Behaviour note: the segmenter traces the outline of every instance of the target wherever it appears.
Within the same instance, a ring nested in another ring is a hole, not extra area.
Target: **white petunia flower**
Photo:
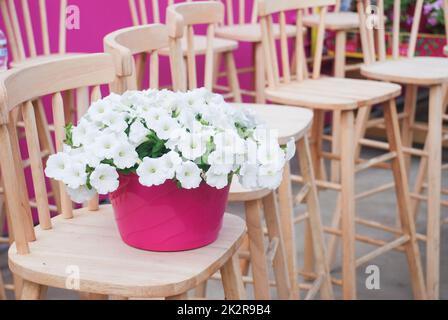
[[[239,180],[242,186],[247,189],[255,189],[259,188],[258,181],[258,166],[253,164],[243,164],[240,169],[239,176]]]
[[[88,189],[87,186],[83,185],[78,188],[74,189],[70,188],[67,188],[66,190],[70,197],[72,201],[76,203],[81,204],[86,202],[90,200],[95,196],[96,192],[94,189]]]
[[[155,159],[147,157],[145,157],[142,162],[137,169],[137,174],[139,177],[139,181],[142,185],[150,187],[151,186],[155,186],[163,184],[167,179],[167,171],[164,165],[164,159],[160,158]]]
[[[225,174],[225,175],[229,174],[233,167],[235,159],[234,155],[232,154],[221,151],[214,151],[208,155],[208,162],[211,166],[210,170],[215,174]]]
[[[259,162],[263,165],[274,165],[277,169],[277,170],[283,167],[285,162],[285,154],[278,144],[272,145],[264,144],[266,145],[263,145],[259,146],[257,153],[257,158]]]
[[[139,121],[135,121],[130,127],[129,135],[129,139],[133,144],[137,146],[144,142],[146,138],[150,131]]]
[[[212,171],[214,170],[209,169],[206,174],[205,177],[207,184],[218,189],[222,189],[225,188],[228,184],[228,174],[216,174]]]
[[[107,112],[102,119],[102,123],[108,127],[111,131],[118,133],[124,132],[127,129],[128,125],[123,114],[115,112]]]
[[[296,144],[294,138],[291,138],[288,142],[286,146],[286,161],[290,161],[294,156],[296,152]]]
[[[169,115],[168,114],[165,109],[159,108],[150,108],[143,116],[145,120],[147,127],[154,130],[157,126],[159,121],[160,121]]]
[[[167,140],[172,139],[175,133],[180,127],[177,121],[171,117],[165,116],[157,122],[154,126],[154,130],[159,138],[163,140]]]
[[[112,158],[115,165],[120,169],[124,169],[133,167],[137,162],[138,160],[138,154],[135,150],[135,149],[131,144],[127,143],[119,143],[115,148],[114,146],[113,154]]]
[[[196,134],[188,133],[182,137],[178,145],[179,150],[182,152],[183,157],[189,160],[194,160],[200,157],[206,153],[207,142],[202,134]]]
[[[72,129],[72,138],[73,146],[77,147],[78,146],[90,143],[92,139],[92,137],[97,135],[98,131],[95,125],[91,123],[84,118],[82,119],[81,119],[78,125]]]
[[[218,133],[214,138],[214,142],[218,150],[222,150],[229,153],[238,154],[244,154],[246,150],[246,146],[244,141],[235,131],[227,130],[224,132]]]
[[[103,100],[98,100],[92,104],[88,110],[88,114],[93,121],[96,121],[101,122],[105,115],[110,112],[111,108],[110,104],[107,101]]]
[[[183,188],[188,189],[198,188],[202,180],[201,175],[201,171],[195,163],[191,161],[187,161],[182,163],[176,170],[176,177],[181,184]]]
[[[72,162],[68,168],[66,169],[63,181],[69,188],[76,189],[81,186],[86,184],[87,179],[86,166],[84,163],[78,162]]]
[[[119,176],[115,168],[109,165],[105,164],[99,164],[91,174],[90,177],[90,184],[96,189],[99,194],[106,194],[114,191],[118,188],[119,184],[119,179],[118,181]]]
[[[116,145],[117,141],[117,136],[113,134],[105,134],[96,139],[95,144],[95,146],[93,150],[95,154],[98,158],[107,159],[112,159],[112,158],[114,154],[114,146]]]
[[[178,153],[173,151],[170,151],[170,152],[166,154],[162,157],[163,161],[163,165],[166,171],[166,178],[169,179],[173,179],[175,175],[176,169],[182,162],[182,160]]]
[[[70,158],[67,154],[63,153],[56,153],[58,154],[54,154],[49,157],[46,164],[45,173],[47,177],[55,179],[61,181],[63,180],[66,174],[67,170],[70,166]]]
[[[264,188],[273,189],[277,189],[279,186],[282,180],[283,174],[283,169],[277,170],[272,166],[261,166],[259,169],[259,185]]]

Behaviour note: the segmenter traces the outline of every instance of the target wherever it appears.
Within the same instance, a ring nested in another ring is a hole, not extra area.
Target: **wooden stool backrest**
[[[17,248],[19,254],[29,254],[29,247],[28,242],[35,240],[30,208],[16,127],[11,119],[11,114],[18,109],[22,112],[24,121],[26,145],[31,165],[32,184],[36,198],[38,215],[40,226],[43,230],[52,229],[46,185],[41,156],[42,151],[39,143],[33,101],[44,96],[51,96],[52,112],[55,129],[56,146],[58,151],[62,150],[65,138],[65,130],[64,103],[61,92],[82,88],[91,87],[91,103],[101,98],[100,85],[111,83],[115,77],[114,63],[111,56],[107,54],[92,54],[84,56],[61,58],[7,71],[0,75],[0,162],[6,197],[11,219],[10,224],[12,228]],[[60,184],[62,215],[66,218],[73,218],[72,203],[65,190],[65,186]],[[98,210],[98,198],[89,203],[89,210]],[[84,101],[89,101],[89,97],[80,97]],[[89,90],[81,90],[88,96]]]
[[[29,57],[34,57],[41,54],[47,55],[51,53],[50,36],[47,13],[47,0],[39,0],[38,4],[40,28],[36,29],[32,23],[29,0],[21,0],[20,5],[20,11],[18,11],[14,0],[0,0],[0,9],[5,26],[6,32],[10,45],[13,61],[19,62]],[[59,34],[58,53],[62,54],[66,52],[66,18],[67,0],[59,0],[60,5],[59,28]],[[18,12],[22,12],[25,29],[26,45],[23,38],[23,34],[20,25]],[[39,53],[37,49],[36,42],[37,37],[36,32],[39,29],[42,41],[42,51]],[[54,0],[50,3],[54,6]],[[26,51],[25,47],[29,48]]]
[[[376,6],[377,10],[376,17],[377,24],[375,28],[371,27],[372,22],[367,19],[373,19],[367,16],[373,13],[368,11],[370,7],[370,0],[357,0],[357,8],[360,19],[360,30],[364,59],[364,63],[369,64],[378,61],[383,61],[387,59],[387,47],[386,49],[387,38],[385,27],[384,0],[378,0]],[[392,58],[397,60],[400,56],[400,36],[401,0],[394,0],[392,22]],[[408,43],[408,48],[406,54],[407,57],[414,57],[415,53],[424,0],[416,0],[411,32]],[[376,30],[377,36],[374,35]]]
[[[303,33],[303,24],[302,19],[304,12],[313,9],[318,9],[320,17],[320,22],[317,29],[316,46],[314,57],[314,62],[312,76],[313,80],[319,78],[321,73],[321,65],[325,32],[325,28],[324,19],[329,6],[335,5],[335,0],[258,0],[260,21],[262,30],[262,38],[266,68],[268,77],[268,87],[274,88],[283,83],[287,83],[291,82],[291,75],[289,51],[286,30],[286,12],[292,11],[296,13],[296,43],[295,47],[296,61],[296,70],[297,80],[300,81],[309,78],[309,74],[306,63],[306,54]],[[280,61],[282,72],[282,77],[280,77],[280,68],[278,60],[276,41],[274,35],[273,25],[274,17],[277,13],[279,17],[280,33]]]
[[[151,23],[161,23],[161,12],[167,8],[160,8],[160,1],[156,0],[129,0],[129,7],[132,19],[133,24],[134,26],[143,25]],[[191,2],[194,0],[166,0],[166,7],[177,3],[186,2]],[[148,8],[152,8],[151,9],[152,20],[149,19],[148,14]]]
[[[171,53],[171,64],[173,87],[174,90],[184,91],[197,88],[197,76],[194,46],[194,33],[193,26],[207,24],[207,44],[205,58],[204,85],[207,89],[212,90],[213,78],[213,62],[214,58],[213,45],[215,25],[223,22],[224,16],[224,7],[221,2],[213,1],[202,1],[177,4],[168,7],[167,12],[167,23]],[[185,68],[181,41],[183,36],[186,31],[187,51],[187,67]]]
[[[136,66],[134,56],[140,54],[144,53],[149,55],[149,73],[150,77],[149,82],[149,87],[155,89],[159,88],[159,60],[157,50],[168,46],[168,34],[166,26],[161,24],[150,24],[152,25],[136,26],[118,30],[107,35],[104,39],[104,44],[105,52],[110,53],[114,59],[117,77],[113,91],[117,93],[121,93],[127,90],[137,90]],[[143,63],[140,67],[144,68]]]

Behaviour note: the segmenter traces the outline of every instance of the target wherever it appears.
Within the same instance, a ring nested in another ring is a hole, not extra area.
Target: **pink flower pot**
[[[222,221],[227,202],[229,187],[219,190],[208,185],[204,181],[198,188],[189,190],[178,188],[175,182],[170,180],[159,186],[147,187],[143,186],[139,183],[137,175],[121,175],[119,188],[114,192],[110,194],[110,199],[115,212],[115,216],[120,234],[124,242],[133,247],[145,250],[167,252],[189,250],[205,246],[215,241],[222,226]]]

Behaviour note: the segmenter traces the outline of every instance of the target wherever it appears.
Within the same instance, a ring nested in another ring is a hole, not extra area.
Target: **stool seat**
[[[326,30],[336,31],[343,30],[354,29],[358,28],[360,23],[358,14],[354,12],[331,12],[326,14],[324,19],[325,25]],[[319,27],[320,14],[312,14],[310,15],[305,15],[303,18],[303,25],[307,27]]]
[[[215,35],[220,38],[238,41],[247,42],[261,42],[262,40],[261,28],[260,24],[240,24],[236,25],[232,25],[220,27],[216,29]],[[297,28],[293,25],[286,25],[285,29],[287,37],[295,37]],[[280,38],[280,28],[278,24],[274,24],[273,26],[274,38]],[[305,27],[303,31],[306,31]]]
[[[271,129],[278,130],[279,143],[283,145],[287,143],[292,137],[296,141],[303,137],[311,126],[313,118],[313,112],[308,109],[289,106],[270,104],[261,104],[239,103],[230,103],[238,108],[247,108],[255,111],[258,118],[266,123],[267,127]]]
[[[328,110],[352,110],[362,106],[371,105],[387,101],[400,95],[402,89],[399,85],[375,81],[339,78],[323,77],[319,79],[309,79],[298,82],[293,82],[281,84],[274,88],[267,88],[265,92],[267,99],[275,102],[315,109]]]
[[[206,280],[223,266],[234,254],[242,241],[246,229],[245,222],[237,216],[225,214],[222,229],[217,240],[208,246],[194,250],[179,252],[153,252],[136,249],[125,244],[121,239],[114,220],[114,213],[111,205],[100,206],[99,211],[92,212],[85,209],[74,210],[74,219],[64,219],[61,215],[52,219],[53,230],[42,230],[38,225],[35,230],[38,241],[30,243],[30,254],[19,256],[14,242],[9,250],[9,266],[14,274],[26,280],[53,287],[66,288],[66,282],[69,275],[67,266],[74,266],[79,269],[80,291],[129,297],[153,298],[174,296],[191,289]]]
[[[238,42],[231,40],[215,38],[213,41],[213,49],[214,53],[222,53],[236,50],[238,47]],[[202,35],[195,35],[193,39],[194,39],[194,49],[195,55],[203,55],[206,53],[207,45],[207,37]],[[186,57],[187,53],[187,41],[185,37],[181,41],[182,52]],[[170,53],[170,47],[165,47],[167,48],[160,49],[159,52],[160,55],[168,56]]]
[[[448,82],[448,59],[441,57],[417,57],[413,58],[406,58],[395,60],[389,60],[366,65],[361,67],[361,74],[369,78],[377,80],[393,82],[403,84],[411,84],[427,86],[431,85],[435,85]]]

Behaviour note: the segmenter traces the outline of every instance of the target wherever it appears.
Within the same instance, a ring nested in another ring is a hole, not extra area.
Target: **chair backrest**
[[[370,4],[370,0],[357,0],[357,8],[360,19],[360,29],[364,60],[366,64],[372,63],[376,61],[383,61],[387,59],[387,35],[385,31],[385,24],[386,18],[384,10],[384,0],[377,0],[376,6],[377,8],[377,13],[369,12]],[[400,56],[400,48],[401,0],[394,0],[393,5],[392,26],[391,35],[392,33],[392,58],[397,60]],[[415,53],[424,0],[416,0],[413,16],[411,32],[408,43],[408,48],[406,54],[407,57],[413,57]],[[377,31],[377,35],[375,37],[375,31]]]
[[[62,150],[65,137],[65,130],[64,103],[61,93],[68,90],[91,88],[90,102],[96,101],[101,98],[100,84],[108,84],[114,80],[115,76],[114,64],[112,58],[109,54],[91,54],[82,56],[60,58],[50,61],[10,70],[0,74],[0,163],[11,224],[17,248],[19,254],[27,254],[29,250],[28,242],[35,240],[34,231],[31,219],[31,214],[23,167],[21,159],[19,141],[16,128],[12,120],[11,114],[19,109],[23,115],[27,150],[31,165],[32,184],[36,198],[39,222],[42,229],[52,229],[46,185],[41,156],[42,151],[39,142],[33,101],[42,97],[51,96],[52,112],[55,130],[56,146],[58,151]],[[65,186],[60,183],[61,213],[65,218],[73,218],[72,203],[65,190]],[[89,209],[98,210],[98,198],[89,203]],[[88,97],[79,97],[83,100],[89,101],[89,90],[81,90]]]
[[[197,88],[196,56],[194,50],[194,31],[193,27],[196,25],[207,25],[206,49],[204,75],[204,85],[207,89],[212,90],[213,78],[213,44],[215,29],[215,25],[223,22],[224,16],[224,7],[221,2],[213,1],[201,1],[176,4],[168,7],[167,12],[167,24],[170,41],[172,80],[174,90],[184,91]],[[184,35],[186,31],[187,55],[187,67],[185,68],[181,41]]]
[[[273,88],[283,83],[289,83],[291,80],[291,71],[288,40],[286,33],[286,12],[295,12],[296,16],[296,42],[295,47],[296,73],[297,81],[303,80],[309,77],[306,60],[306,53],[303,33],[303,18],[304,12],[313,9],[318,9],[320,17],[320,22],[316,34],[316,46],[314,56],[314,63],[313,67],[312,78],[315,79],[320,78],[325,29],[324,19],[329,6],[335,5],[335,0],[258,0],[260,22],[262,30],[262,40],[269,87]],[[282,76],[280,78],[280,67],[278,58],[276,42],[273,29],[274,17],[278,15],[280,30],[280,60]]]
[[[226,7],[226,25],[245,24],[255,24],[258,19],[258,0],[252,0],[252,7],[248,1],[242,0],[224,0]],[[236,10],[233,9],[236,8]]]
[[[110,53],[114,59],[117,77],[112,90],[117,93],[121,93],[127,90],[136,90],[137,86],[136,65],[134,56],[140,54],[147,54],[149,57],[149,87],[155,89],[159,87],[159,59],[157,50],[163,48],[168,47],[168,34],[166,26],[161,24],[151,24],[153,25],[136,26],[118,30],[107,35],[104,39],[104,46],[105,52]],[[144,69],[144,63],[139,66]],[[142,72],[145,70],[139,70]]]
[[[162,10],[165,10],[165,8],[176,3],[187,2],[191,2],[194,0],[166,0],[166,7],[162,8],[160,6],[160,0],[129,0],[129,7],[132,19],[133,25],[135,26],[144,25],[150,23],[161,23],[161,16]],[[151,10],[152,20],[148,17],[148,8],[152,9]]]
[[[37,5],[32,5],[39,13],[39,19],[40,25],[38,29],[33,26],[29,1],[35,3],[38,1],[21,0],[20,5],[20,10],[18,10],[14,0],[0,0],[0,8],[5,26],[8,39],[10,44],[13,60],[17,62],[21,61],[28,57],[34,57],[40,54],[47,55],[51,53],[50,38],[47,13],[47,0],[39,0]],[[59,29],[59,34],[58,53],[65,53],[66,49],[66,18],[67,0],[60,0]],[[37,35],[37,30],[40,31],[42,42],[42,49],[38,51],[38,47],[36,43]],[[25,29],[21,29],[19,14],[21,11]],[[54,0],[50,3],[54,6]],[[23,39],[26,38],[26,43]]]

